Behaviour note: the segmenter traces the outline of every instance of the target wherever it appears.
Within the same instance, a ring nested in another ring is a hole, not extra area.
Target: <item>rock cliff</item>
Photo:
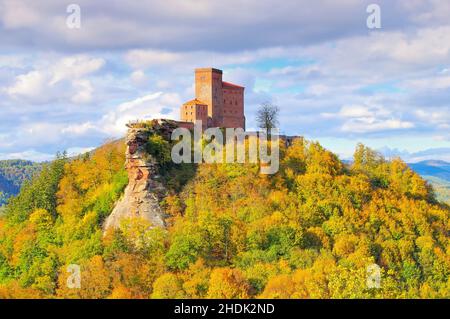
[[[171,133],[177,126],[176,121],[162,120],[154,120],[147,123],[137,123],[128,125],[129,129],[126,138],[127,149],[126,150],[126,168],[128,172],[129,182],[122,197],[106,220],[104,226],[104,230],[111,228],[118,228],[122,220],[127,218],[138,217],[142,218],[148,221],[155,227],[165,227],[164,212],[159,204],[166,194],[166,189],[160,181],[158,172],[159,164],[155,158],[149,154],[147,147],[150,135],[154,134],[158,134],[166,140],[170,140]]]

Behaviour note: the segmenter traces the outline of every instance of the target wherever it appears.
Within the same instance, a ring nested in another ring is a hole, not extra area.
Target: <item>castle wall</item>
[[[237,87],[233,87],[223,86],[223,112],[222,127],[243,128],[245,129],[244,104],[244,88]]]
[[[223,112],[222,95],[222,71],[216,69],[208,68],[195,69],[195,90],[196,98],[204,103],[208,106],[208,116],[210,120],[209,126],[218,126],[217,124],[221,123],[222,116]]]
[[[193,100],[184,104],[183,105],[180,110],[180,117],[181,121],[194,123],[197,121],[202,121],[202,125],[204,130],[207,126],[208,120],[208,106],[204,104],[197,103]]]

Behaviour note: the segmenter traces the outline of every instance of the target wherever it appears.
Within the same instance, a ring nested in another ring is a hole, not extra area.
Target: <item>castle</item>
[[[239,128],[245,129],[244,100],[244,87],[227,82],[222,81],[222,70],[211,68],[199,68],[195,70],[195,98],[183,104],[180,109],[181,126],[191,128],[196,121],[201,120],[203,129],[210,127]]]

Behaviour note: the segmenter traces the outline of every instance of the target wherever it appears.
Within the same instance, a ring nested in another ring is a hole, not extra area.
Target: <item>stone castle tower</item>
[[[202,120],[203,128],[212,127],[220,127],[241,128],[245,129],[244,100],[244,87],[227,82],[222,81],[222,70],[211,68],[200,68],[195,70],[195,98],[183,104],[180,109],[180,115],[181,121],[193,123],[197,120]]]

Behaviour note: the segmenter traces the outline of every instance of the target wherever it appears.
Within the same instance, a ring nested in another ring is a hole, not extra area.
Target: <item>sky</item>
[[[20,158],[38,161],[49,160],[59,151],[67,150],[69,154],[77,154],[92,149],[111,139],[122,137],[126,131],[125,123],[136,119],[167,118],[178,119],[180,105],[194,97],[194,69],[198,67],[214,67],[224,70],[224,80],[245,86],[245,111],[248,129],[256,128],[255,113],[261,103],[268,101],[280,107],[280,129],[284,134],[299,135],[318,141],[344,159],[350,158],[358,141],[380,151],[389,157],[399,156],[410,162],[428,159],[450,160],[450,0],[339,0],[298,1],[252,0],[241,1],[179,0],[118,1],[0,0],[0,159]],[[367,6],[373,3],[380,7],[381,29],[370,29],[367,25]],[[69,28],[67,7],[74,3],[80,7],[80,28]]]

